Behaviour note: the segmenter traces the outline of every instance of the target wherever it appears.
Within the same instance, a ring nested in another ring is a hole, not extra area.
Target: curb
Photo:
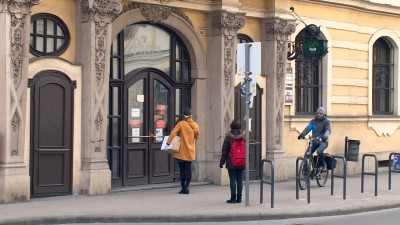
[[[143,223],[194,222],[218,222],[241,221],[272,220],[294,218],[317,217],[347,215],[364,212],[368,212],[394,208],[400,208],[400,203],[390,203],[383,205],[377,205],[365,207],[348,207],[338,208],[330,210],[316,211],[305,210],[300,212],[290,213],[271,213],[271,211],[267,212],[255,212],[251,214],[241,214],[209,215],[200,215],[196,214],[190,215],[159,215],[155,216],[147,215],[138,215],[134,216],[130,215],[112,215],[108,216],[104,215],[83,215],[75,216],[77,215],[63,216],[53,216],[34,218],[35,217],[20,219],[22,218],[0,221],[0,225],[35,225],[56,224],[79,223]]]

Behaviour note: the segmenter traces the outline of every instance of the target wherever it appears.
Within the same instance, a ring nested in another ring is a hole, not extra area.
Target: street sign
[[[245,50],[245,45],[247,44],[251,44],[251,48],[249,48],[249,56],[251,60],[250,59],[249,71],[247,71],[254,75],[260,75],[261,73],[261,42],[252,42],[250,43],[243,43],[237,44],[237,74],[240,75],[244,76],[246,71],[245,72],[245,61],[246,57]]]

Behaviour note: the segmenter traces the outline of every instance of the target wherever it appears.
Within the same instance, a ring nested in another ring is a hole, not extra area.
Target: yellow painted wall
[[[352,104],[354,105],[344,104],[339,104],[335,103],[337,104],[332,104],[332,115],[339,116],[339,117],[350,116],[348,117],[355,116],[364,116],[368,114],[368,106],[366,105],[360,105]]]
[[[333,48],[332,50],[331,48],[333,60],[334,59],[342,59],[349,60],[360,61],[364,62],[368,61],[368,52],[364,51],[354,50],[350,49],[338,48]]]
[[[244,6],[258,8],[264,9],[268,6],[266,6],[266,1],[264,0],[240,0],[241,5]]]
[[[366,87],[347,86],[342,86],[334,85],[332,87],[332,93],[335,93],[336,96],[356,96],[367,97],[368,95],[368,88]]]
[[[193,24],[195,31],[200,38],[200,39],[202,43],[204,51],[206,48],[206,35],[204,32],[204,35],[200,35],[200,29],[203,29],[206,33],[206,16],[204,12],[191,10],[183,10],[185,14],[189,17]]]
[[[245,17],[245,26],[241,29],[238,30],[238,33],[242,33],[247,35],[251,37],[255,43],[260,41],[260,21],[256,18]]]
[[[365,69],[354,68],[344,67],[333,67],[332,70],[332,77],[339,78],[347,78],[364,79],[368,80],[368,71]]]
[[[57,0],[56,5],[54,0],[41,0],[40,4],[32,6],[32,15],[39,13],[48,13],[53,14],[59,17],[67,26],[70,33],[71,38],[69,46],[67,49],[60,57],[70,62],[75,62],[76,58],[75,59],[76,33],[76,0]],[[37,57],[31,54],[30,53],[30,58]]]
[[[344,121],[346,122],[331,121],[332,133],[329,140],[329,145],[325,152],[332,154],[344,154],[345,138],[347,136],[351,139],[361,141],[360,148],[360,153],[376,152],[387,151],[400,150],[398,143],[400,136],[400,130],[395,131],[393,135],[389,137],[378,137],[374,130],[368,129],[368,125],[366,121],[354,122]],[[283,136],[285,137],[284,142],[286,157],[299,156],[304,154],[306,147],[306,141],[297,139],[299,132],[287,132],[290,130],[289,123],[285,123],[285,127]]]

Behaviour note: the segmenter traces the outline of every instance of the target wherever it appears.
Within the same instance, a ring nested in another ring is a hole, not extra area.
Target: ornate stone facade
[[[223,63],[224,67],[223,74],[223,81],[224,83],[222,92],[223,98],[223,120],[225,130],[229,130],[229,126],[230,122],[233,118],[233,101],[234,89],[233,78],[235,73],[236,51],[236,46],[237,32],[240,28],[244,27],[245,22],[244,18],[246,13],[236,13],[225,11],[219,11],[214,14],[212,18],[213,34],[222,36],[224,49],[223,56]]]
[[[10,101],[11,125],[10,157],[23,156],[19,152],[23,145],[18,144],[22,142],[19,138],[24,130],[19,128],[23,123],[22,118],[24,118],[25,112],[23,111],[24,107],[22,99],[24,97],[26,86],[20,84],[23,79],[23,72],[24,60],[28,43],[25,43],[26,38],[25,34],[26,34],[25,30],[27,25],[25,23],[26,17],[30,12],[31,7],[40,3],[40,0],[9,0],[9,1],[0,1],[0,11],[9,12],[11,17],[11,24],[10,31],[11,29],[10,51],[11,71],[10,69],[12,83],[10,87],[11,97]]]
[[[265,32],[266,41],[271,41],[276,42],[276,65],[275,89],[274,104],[275,108],[274,113],[275,121],[274,121],[277,131],[274,136],[274,144],[276,150],[282,150],[282,139],[284,107],[284,100],[285,76],[286,72],[287,52],[287,44],[289,40],[289,36],[295,32],[295,25],[294,21],[284,19],[274,17],[276,18],[270,18],[265,24]]]
[[[149,22],[154,23],[159,23],[165,20],[173,13],[181,17],[191,25],[191,27],[194,27],[191,20],[189,18],[183,11],[177,8],[164,6],[162,5],[154,5],[150,4],[140,3],[131,2],[123,8],[122,13],[132,10],[136,9],[140,9],[142,13],[142,14]]]
[[[106,105],[105,100],[107,95],[105,90],[108,90],[108,84],[104,83],[106,64],[106,49],[108,27],[113,20],[122,12],[122,5],[120,0],[84,0],[81,2],[82,12],[82,22],[89,22],[93,21],[95,25],[95,78],[96,88],[93,89],[95,101],[94,121],[96,129],[94,136],[96,140],[92,140],[92,143],[101,144],[99,140],[105,140],[104,133],[102,131],[104,124],[101,122],[105,120],[104,118]],[[99,152],[100,146],[94,146],[94,152]]]

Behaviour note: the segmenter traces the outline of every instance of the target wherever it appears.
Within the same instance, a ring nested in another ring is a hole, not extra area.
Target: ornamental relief
[[[244,26],[244,19],[245,13],[235,13],[224,11],[222,11],[217,13],[212,19],[213,29],[216,29],[217,32],[224,37],[224,78],[225,90],[228,91],[230,86],[233,73],[234,65],[234,61],[233,57],[234,55],[233,51],[237,48],[235,47],[237,35],[237,31]]]
[[[105,68],[106,41],[107,31],[107,26],[121,13],[122,9],[122,5],[120,0],[84,0],[81,2],[82,12],[82,21],[85,22],[92,20],[95,22],[95,61],[96,81],[98,89],[102,86],[104,78]]]
[[[165,20],[173,13],[184,19],[185,21],[189,23],[191,27],[194,27],[192,22],[186,14],[181,10],[177,8],[160,5],[141,3],[130,2],[128,5],[124,6],[124,7],[121,14],[131,10],[138,9],[140,9],[142,14],[149,22],[154,23],[159,23]],[[157,1],[162,3],[166,1],[164,1]]]

